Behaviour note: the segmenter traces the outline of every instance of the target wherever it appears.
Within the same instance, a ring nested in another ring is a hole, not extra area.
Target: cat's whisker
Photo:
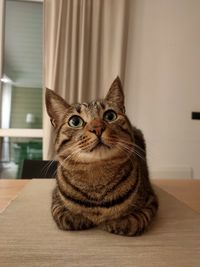
[[[71,152],[72,150],[73,152],[69,154],[69,156],[78,149],[79,149],[79,145],[77,144],[73,145],[71,145],[70,148]],[[69,148],[67,146],[62,152],[61,154],[60,152],[60,156],[62,157],[65,156],[66,152],[68,155],[69,151],[68,153]]]
[[[45,176],[45,178],[50,169],[52,165],[55,161],[56,160],[50,160],[52,161],[48,161],[42,169],[40,175],[41,173],[41,177]],[[51,175],[54,177],[56,173],[56,171]]]
[[[135,154],[143,160],[145,160],[145,159],[144,156],[143,158],[141,154],[132,147],[129,147],[125,145],[120,143],[119,141],[118,144],[119,145],[123,148],[128,152],[133,153]]]
[[[120,140],[117,138],[114,140],[118,143],[116,144],[119,144],[125,148],[127,148],[125,149],[133,153],[134,153],[140,157],[141,159],[145,160],[145,159],[140,153],[140,152],[134,149],[135,144],[130,142],[125,142],[124,140]],[[146,152],[142,149],[140,150],[144,153]],[[140,148],[140,147],[136,145],[136,148]],[[112,141],[112,138],[108,139],[111,141]]]
[[[73,158],[75,155],[77,157],[80,151],[75,151],[73,152],[69,155],[62,161],[59,162],[62,167],[65,168],[65,163],[69,160]],[[76,165],[78,162],[76,159],[73,159],[73,163],[71,163],[72,171],[75,169]]]
[[[146,153],[145,149],[142,148],[138,145],[134,143],[133,142],[133,146],[134,146],[140,150],[144,153]]]
[[[121,150],[122,150],[127,153],[127,155],[131,156],[133,153],[133,151],[129,149],[128,149],[123,145],[119,143],[117,143],[117,147],[119,148],[120,146]]]
[[[127,151],[122,148],[123,147],[118,146],[118,149],[123,152],[127,154],[129,159],[131,162],[132,166],[134,166],[134,163],[132,158],[132,154],[127,153]]]
[[[131,149],[133,148],[131,143],[128,145],[121,142],[121,140],[117,139],[113,140],[113,138],[106,138],[105,141],[106,141],[113,145],[113,147],[117,144],[119,144],[125,147],[131,152],[133,151]]]
[[[95,140],[93,141],[92,141],[84,145],[84,147],[79,147],[82,149],[86,151],[88,150],[92,150],[90,149],[93,148],[93,145],[94,147],[97,143],[97,141]]]
[[[79,140],[77,143],[78,146],[82,146],[83,145],[92,139],[89,137],[86,138],[82,140]]]
[[[120,139],[121,144],[122,143],[129,145],[134,146],[140,150],[144,153],[146,153],[146,151],[138,145],[132,142],[126,141],[122,139]],[[119,139],[117,136],[113,135],[110,137],[116,141],[118,141]]]
[[[78,155],[80,151],[81,150],[75,151],[77,150],[74,151],[67,156],[64,160],[63,162],[65,163],[66,161],[73,158],[73,157]],[[74,161],[75,161],[75,160],[74,159]]]

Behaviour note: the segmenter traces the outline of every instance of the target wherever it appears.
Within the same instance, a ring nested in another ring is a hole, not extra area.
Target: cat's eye
[[[69,126],[75,128],[79,128],[83,126],[84,125],[84,121],[83,120],[80,116],[75,115],[71,117],[68,122]]]
[[[113,121],[117,119],[117,115],[115,111],[111,110],[107,110],[104,114],[103,118],[104,120],[109,122]]]

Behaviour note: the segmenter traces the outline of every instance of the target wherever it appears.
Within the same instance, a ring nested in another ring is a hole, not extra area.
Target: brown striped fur
[[[142,234],[147,229],[156,213],[158,208],[158,200],[150,184],[146,156],[146,150],[145,143],[142,132],[131,125],[125,113],[124,102],[124,96],[120,79],[117,77],[111,86],[105,99],[87,103],[70,105],[59,96],[49,89],[46,90],[46,107],[52,123],[55,128],[56,136],[55,144],[59,165],[57,172],[57,186],[53,192],[52,205],[52,215],[59,228],[65,230],[80,230],[98,226],[107,231],[117,234],[131,236]],[[69,123],[73,115],[79,116],[82,120],[80,126],[75,127]]]

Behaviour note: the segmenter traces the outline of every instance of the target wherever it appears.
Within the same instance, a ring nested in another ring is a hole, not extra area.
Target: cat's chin
[[[98,144],[96,145],[90,149],[90,152],[99,151],[104,151],[105,153],[105,150],[107,154],[108,149],[111,149],[111,147],[102,142],[98,142],[100,143],[96,143]]]
[[[83,152],[85,151],[80,152],[79,157],[79,159],[85,162],[93,162],[99,160],[107,160],[112,159],[118,156],[119,155],[119,151],[115,148],[109,148],[103,145],[100,145],[96,147],[95,148],[88,152]]]

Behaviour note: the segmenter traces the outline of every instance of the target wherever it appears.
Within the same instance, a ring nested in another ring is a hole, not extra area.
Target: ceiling
[[[43,9],[42,3],[34,2],[14,1],[8,0],[6,1],[5,22],[4,52],[4,69],[3,73],[13,81],[14,85],[23,87],[42,88],[42,31],[43,26],[42,23]]]

